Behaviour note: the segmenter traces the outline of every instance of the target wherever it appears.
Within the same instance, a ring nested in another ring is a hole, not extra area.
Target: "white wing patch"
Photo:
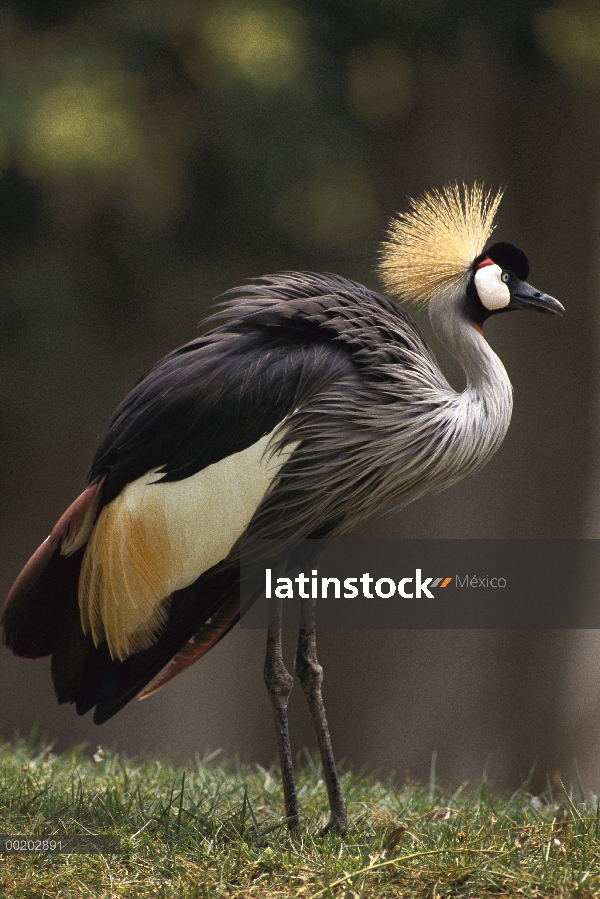
[[[247,449],[227,457],[184,480],[160,483],[161,471],[154,470],[126,486],[117,497],[102,510],[88,543],[84,557],[79,585],[79,605],[84,632],[91,632],[96,646],[105,639],[112,657],[121,660],[152,645],[165,622],[171,593],[192,583],[204,572],[225,558],[244,531],[279,470],[294,450],[295,444],[276,454],[270,454],[269,443],[277,428]]]

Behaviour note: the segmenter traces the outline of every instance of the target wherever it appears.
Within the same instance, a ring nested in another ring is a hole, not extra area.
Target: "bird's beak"
[[[539,291],[524,281],[517,281],[516,285],[510,287],[511,299],[507,309],[513,309],[530,308],[543,313],[562,314],[565,310],[561,303],[552,297]]]

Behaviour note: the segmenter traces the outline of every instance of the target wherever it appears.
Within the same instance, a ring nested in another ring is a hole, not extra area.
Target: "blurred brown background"
[[[284,269],[331,270],[376,287],[371,271],[376,248],[390,213],[406,207],[406,197],[453,179],[507,186],[495,239],[513,240],[530,255],[532,283],[562,300],[568,312],[562,320],[529,315],[503,317],[488,324],[487,337],[503,359],[516,391],[514,420],[503,448],[483,472],[447,492],[363,525],[362,534],[416,537],[600,537],[598,362],[600,5],[594,2],[393,0],[281,0],[58,2],[0,2],[0,474],[1,594],[85,483],[89,463],[114,407],[146,369],[166,351],[189,340],[217,294],[249,278]],[[519,784],[537,759],[537,786],[559,773],[570,784],[578,767],[585,789],[600,790],[600,640],[596,632],[433,632],[322,632],[319,642],[329,717],[337,757],[357,766],[425,779],[434,749],[441,783],[478,782],[486,764],[490,780],[500,786]],[[276,757],[268,699],[262,683],[264,635],[238,629],[187,674],[146,703],[133,703],[101,729],[54,702],[48,663],[20,661],[0,651],[0,730],[5,737],[30,731],[34,721],[59,749],[76,742],[185,756],[216,749],[267,765]],[[298,688],[291,699],[292,736],[297,750],[314,742]],[[447,371],[458,385],[461,375],[433,342]]]

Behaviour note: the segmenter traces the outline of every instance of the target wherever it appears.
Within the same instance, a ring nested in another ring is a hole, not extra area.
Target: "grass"
[[[600,812],[597,800],[551,791],[533,798],[525,787],[511,796],[494,796],[484,782],[477,791],[458,790],[446,796],[432,782],[424,787],[408,782],[399,787],[345,771],[342,782],[352,824],[348,837],[318,836],[328,804],[318,765],[308,755],[298,773],[299,796],[304,816],[298,835],[290,835],[282,818],[282,794],[277,769],[267,771],[257,766],[219,767],[210,758],[180,767],[159,759],[136,762],[117,754],[88,753],[82,747],[61,756],[22,741],[0,744],[0,832],[15,834],[109,834],[120,839],[120,855],[4,855],[0,863],[0,895],[18,899],[116,899],[120,897],[170,897],[220,899],[224,897],[302,897],[320,899],[366,897],[466,897],[600,897]]]

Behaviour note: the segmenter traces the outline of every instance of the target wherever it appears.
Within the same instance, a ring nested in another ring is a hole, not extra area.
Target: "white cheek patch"
[[[508,306],[510,299],[510,293],[506,284],[501,280],[502,270],[497,264],[487,264],[476,271],[474,279],[476,288],[480,301],[490,311],[497,310]]]

